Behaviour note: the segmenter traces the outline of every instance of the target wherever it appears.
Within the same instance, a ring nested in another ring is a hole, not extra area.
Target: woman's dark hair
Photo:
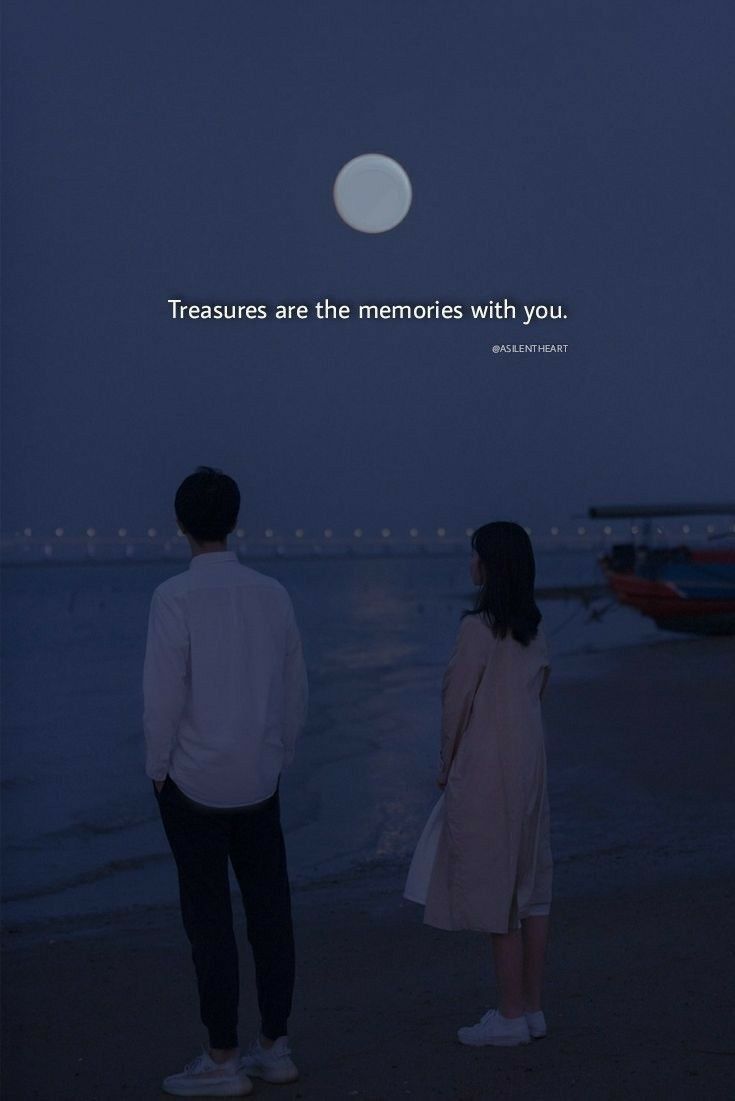
[[[240,494],[236,482],[220,470],[207,466],[199,466],[194,473],[185,478],[177,490],[175,498],[175,513],[180,524],[198,543],[223,541],[235,526],[240,508]]]
[[[484,581],[478,593],[474,610],[463,613],[483,616],[491,627],[495,636],[503,639],[508,634],[525,646],[535,637],[542,616],[535,602],[534,590],[535,580],[535,561],[530,538],[522,526],[508,521],[496,521],[482,526],[473,533],[471,544],[481,560],[484,570]]]

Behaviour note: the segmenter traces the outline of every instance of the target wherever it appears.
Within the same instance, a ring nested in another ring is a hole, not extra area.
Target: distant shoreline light
[[[249,534],[241,527],[231,533],[232,544],[247,554],[261,544],[269,544],[283,554],[296,545],[316,552],[323,547],[332,551],[358,541],[366,548],[370,545],[400,550],[401,546],[442,546],[450,550],[464,546],[475,530],[472,526],[451,528],[445,524],[403,527],[385,525],[374,528],[357,527],[341,530],[330,525],[316,525],[312,528],[286,526],[279,531],[271,526]],[[88,555],[93,556],[106,545],[126,544],[126,555],[132,556],[136,545],[154,546],[176,551],[185,549],[184,534],[178,527],[172,530],[151,526],[138,531],[122,526],[109,530],[91,525],[81,530],[59,524],[55,527],[29,524],[13,532],[1,535],[3,547],[19,546],[27,550],[37,545],[47,557],[58,557],[60,547],[84,546]],[[543,529],[525,526],[524,530],[541,546],[546,541],[561,547],[565,542],[588,546],[616,539],[674,540],[683,536],[693,539],[717,539],[735,534],[735,521],[728,518],[722,525],[709,521],[700,525],[691,522],[664,524],[624,523],[617,528],[608,522],[595,521],[580,523],[571,518],[565,525],[555,524]]]

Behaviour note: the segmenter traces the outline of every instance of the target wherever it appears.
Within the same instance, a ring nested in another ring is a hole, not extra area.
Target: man
[[[174,1095],[241,1096],[252,1092],[251,1074],[279,1083],[299,1077],[290,1055],[287,1032],[294,980],[294,953],[289,884],[279,808],[280,769],[290,763],[306,715],[307,685],[300,637],[289,595],[279,582],[242,565],[226,543],[239,517],[240,495],[235,481],[217,469],[201,466],[181,483],[175,497],[175,517],[193,552],[189,569],[164,581],[154,591],[150,608],[143,679],[146,774],[152,780],[163,824],[177,867],[183,924],[192,948],[202,1021],[209,1033],[209,1046],[180,1073],[165,1078],[162,1089]],[[244,902],[248,936],[254,956],[261,1029],[248,1054],[241,1058],[237,1034],[239,980],[229,884],[228,859],[232,864]]]

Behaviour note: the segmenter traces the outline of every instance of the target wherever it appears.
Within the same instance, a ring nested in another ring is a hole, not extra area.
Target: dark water
[[[3,569],[4,634],[3,889],[5,921],[10,924],[177,900],[175,871],[143,765],[141,674],[149,599],[154,586],[183,567],[153,563],[21,566]],[[471,599],[465,558],[382,559],[370,560],[272,561],[256,567],[281,579],[292,594],[303,636],[311,687],[310,719],[293,766],[283,777],[282,801],[291,872],[299,883],[375,861],[407,861],[435,795],[439,686],[461,611]],[[542,606],[556,679],[593,677],[610,648],[641,645],[662,635],[638,615],[615,607],[598,621],[577,601],[547,601]],[[586,829],[582,846],[573,791],[579,780],[574,762],[558,761],[550,777],[556,858],[611,844],[610,824],[601,822],[597,838]],[[538,558],[539,586],[599,581],[593,555],[561,552]]]

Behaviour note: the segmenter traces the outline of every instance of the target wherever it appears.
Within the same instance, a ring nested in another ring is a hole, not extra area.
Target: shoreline
[[[722,861],[714,868],[711,862],[704,868],[696,859],[699,849],[695,844],[686,850],[665,845],[645,849],[627,844],[554,858],[554,892],[552,906],[572,906],[582,899],[603,904],[610,899],[634,895],[639,889],[666,890],[677,884],[691,890],[698,885],[735,880],[731,833],[723,830]],[[3,953],[42,943],[91,939],[115,935],[135,935],[146,930],[171,927],[180,923],[179,901],[167,903],[137,903],[77,915],[48,917],[22,922],[0,922],[0,948]],[[408,860],[377,859],[356,864],[350,868],[312,878],[290,878],[293,905],[309,911],[315,898],[328,905],[337,900],[347,900],[356,907],[368,907],[382,915],[408,908],[420,915],[424,907],[403,898],[402,892],[408,869]],[[233,908],[241,907],[237,887],[233,883]],[[691,864],[681,860],[688,852],[693,858]]]
[[[351,1097],[371,1101],[411,1097],[463,1101],[522,1096],[530,1101],[667,1096],[671,1099],[730,1097],[735,1040],[731,991],[735,986],[735,958],[723,943],[721,955],[714,949],[711,930],[727,928],[735,899],[735,874],[691,880],[679,876],[618,892],[558,898],[552,903],[544,998],[549,1034],[543,1041],[514,1048],[466,1049],[455,1040],[455,1031],[496,1003],[488,938],[476,933],[449,933],[423,925],[423,908],[396,898],[397,873],[391,868],[380,882],[352,875],[293,892],[297,958],[297,981],[290,1032],[301,1081],[279,1088],[256,1082],[254,1095],[321,1101]],[[159,1080],[196,1054],[207,1037],[199,1020],[193,969],[178,907],[149,907],[112,920],[105,926],[66,937],[58,922],[31,936],[4,935],[3,1078],[8,1097],[45,1101],[142,1101],[162,1097]],[[240,900],[234,909],[241,970],[240,1044],[246,1047],[257,1027],[254,979]],[[615,858],[608,855],[596,859],[598,873]],[[28,1053],[41,1049],[45,1058],[28,1060]]]
[[[728,796],[727,773],[735,774],[735,744],[726,733],[735,727],[735,700],[730,689],[735,663],[735,640],[655,637],[637,642],[559,652],[552,658],[552,678],[544,708],[552,807],[552,844],[556,861],[567,863],[613,845],[636,847],[635,830],[651,832],[657,844],[684,840],[688,829],[699,839],[710,833],[716,851],[702,843],[701,859],[706,863],[720,862],[717,820],[709,795]],[[330,712],[315,717],[296,766],[285,778],[284,812],[293,881],[297,888],[384,864],[384,858],[370,853],[370,831],[356,832],[351,867],[338,857],[316,860],[326,838],[312,805],[319,795],[325,800],[339,798],[339,776],[323,770],[331,739],[341,733]],[[77,876],[15,892],[5,878],[5,923],[14,928],[36,922],[32,907],[37,897],[44,908],[64,891],[82,890],[88,897],[70,900],[89,915],[126,911],[118,902],[131,887],[136,906],[149,906],[146,885],[162,863],[167,869],[171,859],[164,840],[160,851],[111,855],[110,863],[131,864],[110,878],[104,865],[97,872],[105,902],[96,909],[93,889],[94,875],[82,868]],[[391,745],[392,730],[381,736],[374,752],[409,751],[392,781],[391,800],[410,801],[410,820],[405,818],[400,841],[408,867],[411,839],[418,836],[433,799],[430,754],[434,743],[420,735],[410,745],[405,737],[412,725],[395,730],[405,736]],[[353,672],[349,688],[367,720],[352,724],[350,745],[362,753],[373,737],[367,717],[375,675],[371,669]],[[422,685],[433,692],[440,665],[420,668],[411,677],[403,670],[385,684],[391,690],[405,690],[419,699]],[[608,818],[609,838],[600,822],[593,822],[597,835],[587,835],[587,822],[602,817]],[[679,729],[683,722],[701,723],[704,718],[707,728],[701,733]],[[630,811],[610,807],[611,797],[619,803],[625,795]],[[727,804],[720,809],[735,828],[735,816]],[[419,731],[423,716],[404,716]],[[597,807],[586,788],[597,787]],[[681,801],[676,802],[670,789],[678,785]],[[408,767],[418,760],[423,775]],[[702,823],[695,821],[701,804]],[[426,707],[429,724],[435,715]],[[706,696],[701,707],[695,696]],[[310,804],[301,796],[308,789]]]
[[[639,647],[625,645],[566,659],[544,702],[551,798],[554,881],[544,998],[549,1036],[518,1048],[466,1049],[456,1041],[456,1031],[496,1004],[489,938],[477,933],[451,933],[424,926],[422,908],[401,899],[408,861],[393,855],[292,884],[298,974],[290,1032],[301,1081],[279,1088],[256,1082],[254,1096],[322,1101],[351,1097],[363,1101],[476,1101],[521,1097],[526,1101],[626,1101],[630,1098],[729,1100],[735,1063],[735,958],[727,936],[735,903],[733,774],[735,765],[734,644],[731,640],[660,639]],[[167,903],[8,926],[3,933],[3,1084],[7,1095],[19,1101],[144,1101],[163,1097],[159,1081],[196,1055],[206,1037],[199,1019],[194,971],[174,892]],[[257,1028],[253,970],[238,893],[233,898],[240,959],[240,1043],[246,1047]],[[318,771],[321,798],[344,801],[344,775]],[[396,713],[380,747],[394,744]],[[322,740],[343,728],[326,725]]]

